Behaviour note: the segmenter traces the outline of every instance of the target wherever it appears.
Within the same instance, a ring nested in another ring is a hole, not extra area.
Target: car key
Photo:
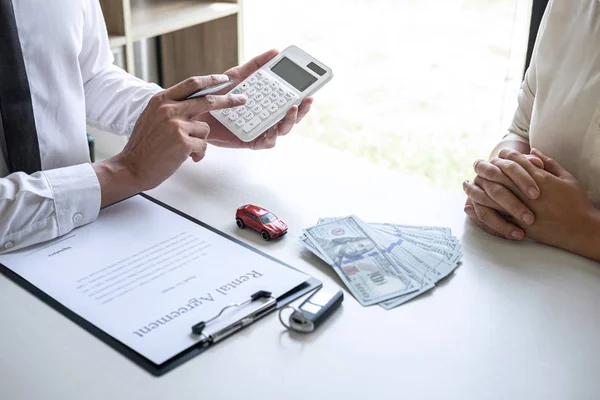
[[[289,329],[299,332],[306,333],[314,332],[326,319],[330,315],[340,306],[343,300],[343,291],[338,289],[337,292],[332,292],[321,289],[314,293],[303,302],[298,309],[294,309],[294,311],[289,318],[289,324],[284,323],[280,314],[280,322]]]

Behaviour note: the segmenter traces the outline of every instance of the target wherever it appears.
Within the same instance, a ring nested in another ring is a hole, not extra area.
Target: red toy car
[[[245,205],[237,209],[236,214],[236,223],[239,228],[243,228],[247,226],[252,229],[260,232],[262,238],[267,241],[273,239],[278,238],[286,234],[288,229],[287,225],[273,214],[266,209],[253,205]]]

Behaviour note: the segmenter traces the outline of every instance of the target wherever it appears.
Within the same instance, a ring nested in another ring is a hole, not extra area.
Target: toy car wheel
[[[269,234],[267,231],[263,230],[261,233],[261,237],[265,240],[267,241],[271,239],[271,238]]]
[[[238,228],[243,229],[245,226],[244,222],[239,218],[236,218],[236,223],[238,227]]]

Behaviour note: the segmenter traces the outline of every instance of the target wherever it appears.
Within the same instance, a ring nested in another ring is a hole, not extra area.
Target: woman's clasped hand
[[[530,154],[523,154],[516,150],[507,148],[499,151],[497,156],[488,161],[479,160],[474,163],[476,177],[472,182],[464,181],[463,188],[468,197],[464,210],[469,217],[486,232],[499,237],[512,240],[532,239],[583,255],[595,258],[593,249],[598,240],[600,223],[600,212],[589,199],[586,192],[580,187],[576,179],[557,162],[534,148]]]

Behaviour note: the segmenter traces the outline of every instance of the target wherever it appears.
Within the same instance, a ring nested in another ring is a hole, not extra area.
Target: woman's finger
[[[524,195],[532,199],[537,199],[540,194],[540,190],[533,177],[540,170],[524,155],[516,150],[508,149],[502,149],[499,153],[498,161],[499,160],[509,161],[501,163],[501,165],[497,164],[503,171],[514,182]]]
[[[490,163],[495,166],[505,175],[510,179],[523,194],[532,199],[538,198],[540,194],[539,186],[537,184],[530,174],[518,163],[514,161],[500,158],[494,158]],[[527,160],[528,164],[531,161]]]
[[[505,238],[513,240],[521,240],[525,237],[523,230],[519,227],[505,220],[494,210],[476,203],[474,203],[473,206],[479,221],[486,225],[490,229],[504,236]]]
[[[539,157],[536,156],[532,154],[525,154],[525,156],[532,164],[541,169],[544,169],[545,167],[543,160]],[[534,150],[533,148],[532,151]]]
[[[506,239],[504,236],[499,233],[495,231],[494,231],[478,220],[477,214],[476,213],[474,209],[473,203],[468,200],[467,201],[464,208],[465,213],[469,216],[469,218],[472,220],[483,230],[487,233],[494,236],[504,239]]]
[[[478,176],[475,179],[475,185],[483,190],[490,199],[500,207],[491,207],[497,210],[505,212],[528,225],[533,224],[535,220],[533,212],[511,191],[506,188],[506,187],[495,182],[489,181]],[[479,203],[485,205],[487,204]]]
[[[489,197],[489,195],[480,187],[473,182],[469,181],[463,181],[463,190],[472,201],[473,202],[501,211],[501,206]]]
[[[576,179],[563,167],[556,161],[551,158],[546,156],[538,150],[534,148],[531,152],[536,156],[540,157],[545,164],[546,171],[560,178],[564,178],[572,180]]]
[[[504,185],[509,183],[509,177],[505,175],[501,169],[497,166],[490,162],[481,159],[476,161],[473,165],[475,173],[479,176],[490,181],[496,182]]]
[[[487,233],[491,235],[495,236],[499,238],[504,239],[508,239],[501,234],[493,230],[487,226],[483,223],[477,220],[476,223],[479,227]]]

